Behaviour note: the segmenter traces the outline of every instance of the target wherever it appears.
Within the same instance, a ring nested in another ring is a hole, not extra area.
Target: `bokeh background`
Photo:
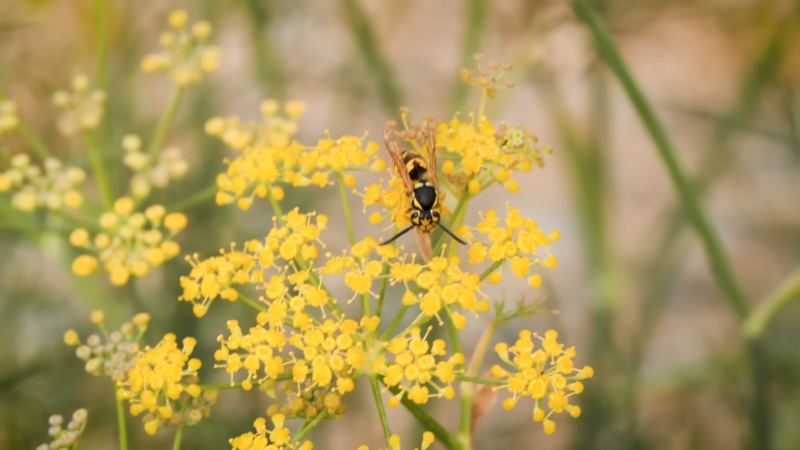
[[[546,298],[549,314],[516,321],[499,331],[493,342],[512,342],[519,329],[558,329],[566,343],[578,347],[578,364],[592,364],[597,374],[580,397],[581,418],[560,418],[556,435],[548,436],[531,419],[532,404],[523,401],[510,413],[498,407],[476,427],[475,448],[566,449],[800,449],[800,306],[790,303],[771,321],[758,345],[747,342],[736,316],[711,274],[703,248],[685,220],[673,186],[651,140],[620,85],[599,58],[590,34],[565,1],[461,0],[386,2],[374,0],[298,1],[108,1],[109,74],[105,155],[121,191],[129,175],[119,163],[121,136],[133,132],[149,137],[173,85],[165,78],[141,74],[138,62],[156,47],[169,10],[184,7],[192,20],[210,20],[222,55],[220,70],[187,92],[167,141],[182,148],[191,166],[188,177],[150,199],[168,206],[212,186],[227,154],[221,143],[203,133],[204,121],[219,114],[256,119],[264,98],[303,100],[309,109],[300,123],[299,141],[314,144],[324,133],[378,136],[385,120],[399,118],[398,106],[408,106],[415,114],[445,119],[476,109],[478,91],[461,85],[457,73],[480,51],[487,60],[514,62],[515,89],[501,92],[486,110],[491,119],[521,125],[554,149],[544,168],[518,177],[521,192],[491,191],[471,204],[466,223],[477,224],[477,211],[509,202],[546,229],[559,229],[563,239],[551,248],[560,265],[543,273],[544,285],[538,292],[506,275],[506,282],[490,291],[494,298]],[[800,263],[800,4],[788,1],[671,0],[594,2],[634,75],[664,123],[752,307],[759,305]],[[166,331],[198,338],[197,354],[208,363],[229,318],[251,323],[254,315],[242,305],[218,302],[204,319],[195,318],[188,303],[179,303],[179,277],[190,269],[179,257],[143,279],[115,289],[101,276],[79,280],[69,269],[73,254],[62,231],[54,231],[46,217],[37,216],[22,229],[11,222],[8,197],[0,198],[0,326],[0,449],[34,448],[47,440],[47,416],[88,408],[89,424],[81,449],[116,447],[116,420],[109,379],[89,376],[62,340],[63,331],[75,327],[84,336],[94,331],[87,314],[96,307],[106,310],[112,328],[135,312],[146,311],[154,316],[147,340],[154,344]],[[97,40],[93,1],[2,0],[0,4],[0,92],[18,104],[22,117],[62,159],[89,167],[80,142],[60,137],[49,97],[78,73],[95,73]],[[264,200],[245,212],[208,201],[187,211],[190,225],[178,238],[184,252],[210,256],[233,241],[263,237],[271,225],[270,205]],[[185,431],[184,449],[227,448],[227,439],[251,429],[253,418],[263,415],[269,399],[259,392],[224,391],[209,420]],[[340,421],[325,421],[310,437],[320,449],[341,449],[385,445],[366,383],[345,398],[350,410]],[[288,190],[283,205],[328,213],[332,219],[327,241],[334,254],[343,247],[345,232],[337,190]],[[169,448],[172,430],[147,438],[137,418],[128,418],[132,448]],[[407,443],[418,442],[422,429],[400,408],[389,412],[393,428]],[[456,428],[457,403],[440,400],[426,406],[447,425]],[[361,215],[357,196],[353,198],[357,238],[382,233]],[[470,350],[483,329],[484,319],[471,321],[463,334]],[[200,375],[204,383],[224,382],[225,374],[206,365]],[[27,151],[21,141],[5,137],[2,145],[13,153]],[[359,177],[359,187],[376,177]],[[753,357],[760,368],[754,381]]]

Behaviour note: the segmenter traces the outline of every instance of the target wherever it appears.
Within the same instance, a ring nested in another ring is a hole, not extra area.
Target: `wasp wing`
[[[405,185],[409,196],[413,195],[414,189],[414,184],[409,175],[401,152],[393,130],[388,127],[384,127],[383,135],[386,146],[394,165],[395,171],[400,177]]]
[[[438,193],[439,189],[438,182],[438,173],[436,157],[436,148],[434,136],[429,124],[425,124],[422,132],[428,154],[428,163],[429,167],[428,169],[430,173],[429,179]]]

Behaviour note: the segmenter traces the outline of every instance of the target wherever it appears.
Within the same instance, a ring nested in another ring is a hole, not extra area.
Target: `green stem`
[[[503,264],[504,260],[501,260],[494,263],[488,268],[480,275],[480,279],[481,281],[488,277],[492,272]]]
[[[408,412],[412,414],[425,429],[432,432],[440,443],[450,450],[464,450],[463,446],[459,440],[442,426],[439,422],[428,413],[419,405],[410,400],[404,395],[401,402]],[[388,389],[396,396],[400,391],[395,385]]]
[[[177,202],[167,209],[169,212],[180,212],[185,211],[205,202],[207,200],[214,198],[219,189],[215,184],[206,188],[183,200]]]
[[[680,198],[683,208],[690,219],[703,246],[714,278],[734,312],[740,320],[744,320],[748,312],[747,301],[736,280],[716,234],[710,225],[694,194],[691,186],[677,157],[672,143],[650,104],[631,75],[608,31],[600,18],[587,0],[573,0],[572,3],[577,15],[589,28],[595,40],[599,54],[620,82],[643,123],[647,129],[666,167]]]
[[[396,109],[402,104],[401,93],[395,79],[393,71],[377,44],[380,40],[376,38],[372,25],[359,0],[344,0],[344,7],[348,21],[358,49],[366,64],[373,73],[377,80],[379,94],[384,107],[389,113],[396,114]]]
[[[746,336],[751,339],[761,337],[775,316],[791,301],[800,297],[800,267],[794,271],[784,280],[763,300],[756,307],[745,321],[743,327]]]
[[[173,445],[173,450],[179,450],[180,448],[183,432],[186,425],[186,421],[184,420],[177,429]]]
[[[476,377],[461,375],[456,374],[456,379],[459,381],[480,384],[496,386],[505,386],[509,383],[504,380],[494,380]]]
[[[97,45],[97,86],[106,91],[107,66],[108,62],[107,39],[107,4],[106,0],[95,0],[94,4],[95,14],[95,38]]]
[[[343,204],[346,221],[347,225],[348,235],[350,242],[351,246],[355,245],[355,241],[354,230],[351,217],[349,205],[347,197],[346,188],[344,181],[343,176],[340,172],[336,172],[337,183],[338,183],[340,195]]]
[[[467,24],[462,51],[462,56],[461,61],[462,67],[467,67],[473,64],[473,56],[478,50],[481,38],[484,33],[489,14],[487,14],[488,4],[487,0],[469,0],[467,6]],[[468,92],[469,86],[464,84],[459,78],[454,90],[451,111],[459,111],[464,105]]]
[[[147,154],[152,158],[156,156],[162,145],[164,139],[174,117],[181,100],[185,87],[183,86],[177,86],[173,92],[166,109],[159,120],[158,124],[149,144]]]
[[[496,328],[496,324],[495,320],[490,320],[475,349],[466,371],[466,375],[460,379],[461,382],[459,388],[461,399],[461,419],[458,436],[459,440],[464,444],[466,448],[471,448],[472,444],[472,410],[475,385],[474,384],[482,362],[490,343]]]
[[[379,340],[382,341],[386,341],[389,336],[397,327],[404,316],[409,307],[408,305],[403,305],[398,312],[388,328],[380,335]]]
[[[390,277],[388,275],[391,268],[390,264],[387,261],[384,265],[383,278],[376,307],[375,316],[380,317],[382,312],[382,308],[384,301],[385,295],[388,285]]]
[[[373,396],[375,401],[378,412],[383,430],[387,443],[392,435],[389,427],[388,418],[387,418],[382,399],[380,389],[378,385],[377,376],[374,374],[370,374],[369,378],[372,389]]]
[[[460,410],[460,416],[458,438],[464,449],[471,449],[471,420],[472,392],[471,385],[466,385],[468,391],[464,393],[465,384],[462,383],[461,387]],[[460,340],[457,329],[452,318],[452,311],[450,307],[446,305],[444,309],[446,313],[444,318],[448,333],[454,353],[463,353]],[[464,363],[456,365],[458,370],[463,370]]]
[[[44,160],[45,159],[52,157],[50,152],[32,131],[23,121],[19,120],[17,125],[17,129],[23,139],[28,146],[32,148],[37,155]]]
[[[127,432],[126,427],[125,414],[123,404],[123,400],[119,398],[118,391],[115,386],[115,395],[118,424],[120,444],[120,450],[127,450],[128,447],[127,442]]]
[[[292,444],[297,443],[308,435],[318,423],[322,420],[328,415],[328,409],[324,409],[315,416],[313,420],[304,425],[295,435],[291,441]]]
[[[267,307],[256,302],[246,296],[242,295],[240,291],[237,290],[238,294],[238,299],[252,308],[261,312],[265,312],[269,311]]]
[[[87,148],[88,154],[97,183],[103,200],[103,204],[106,210],[110,211],[113,207],[114,200],[110,181],[106,173],[104,164],[98,148],[95,142],[94,137],[89,131],[84,135]]]

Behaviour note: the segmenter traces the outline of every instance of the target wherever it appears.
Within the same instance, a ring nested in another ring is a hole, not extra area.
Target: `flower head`
[[[284,426],[286,418],[283,414],[275,414],[270,419],[273,425],[271,430],[267,428],[267,420],[264,418],[259,418],[254,421],[253,426],[257,432],[249,432],[229,440],[233,450],[313,450],[313,443],[310,441],[306,441],[302,444],[295,444],[291,443],[291,439],[290,430]]]
[[[456,367],[464,362],[463,354],[457,353],[447,359],[442,359],[437,362],[435,357],[442,357],[446,355],[444,340],[438,339],[431,344],[427,340],[427,334],[423,337],[419,328],[413,328],[406,333],[394,338],[388,342],[384,343],[386,353],[393,356],[394,361],[387,361],[386,358],[381,358],[371,365],[371,369],[384,376],[384,382],[388,388],[398,387],[400,391],[388,400],[389,407],[397,407],[404,395],[417,404],[425,404],[430,397],[444,397],[451,400],[455,395],[455,391],[452,385],[459,371]]]
[[[123,138],[122,145],[126,152],[123,163],[135,172],[130,181],[131,191],[136,198],[144,198],[150,193],[151,187],[163,188],[168,186],[171,180],[182,178],[188,170],[188,164],[177,147],[169,147],[161,151],[157,158],[153,158],[142,150],[142,144],[140,138],[135,135],[127,135]]]
[[[77,448],[79,442],[87,423],[88,413],[85,409],[79,409],[73,413],[72,418],[69,423],[65,424],[62,416],[58,415],[54,415],[49,418],[48,422],[50,426],[48,433],[53,439],[49,444],[43,444],[36,449],[39,450],[67,450]]]
[[[147,55],[141,62],[141,67],[144,72],[149,73],[159,72],[168,74],[177,85],[182,86],[199,83],[202,79],[204,73],[210,73],[216,71],[219,65],[219,48],[206,44],[211,33],[211,25],[206,21],[197,22],[189,26],[186,12],[182,10],[174,10],[169,17],[170,29],[161,34],[160,41],[163,51]]]
[[[364,144],[363,139],[355,136],[345,136],[335,140],[329,137],[321,140],[314,146],[304,146],[293,139],[298,129],[297,121],[306,108],[300,102],[289,102],[284,105],[284,114],[279,114],[279,104],[273,100],[267,100],[262,103],[262,122],[243,123],[238,117],[212,118],[206,124],[206,132],[221,139],[227,146],[238,153],[234,160],[227,161],[228,167],[227,171],[218,175],[217,182],[219,189],[216,200],[221,205],[236,202],[241,209],[248,209],[256,196],[263,198],[269,196],[277,200],[283,200],[284,192],[280,184],[296,187],[314,185],[324,187],[330,184],[331,174],[369,166],[376,171],[386,167],[373,158],[379,147],[374,141]]]
[[[19,122],[16,105],[12,101],[6,100],[0,100],[0,136],[6,132],[15,129]]]
[[[574,366],[573,359],[577,356],[574,347],[564,349],[562,344],[557,342],[558,333],[553,330],[547,331],[543,337],[525,330],[520,333],[515,345],[509,348],[506,344],[499,344],[494,348],[500,357],[512,370],[509,371],[497,365],[492,368],[492,375],[507,382],[505,386],[513,396],[503,401],[503,407],[508,410],[513,408],[520,397],[531,397],[534,401],[533,419],[537,422],[543,422],[545,433],[552,434],[555,430],[555,422],[550,418],[555,414],[566,412],[576,418],[581,414],[580,407],[569,403],[569,398],[582,392],[584,387],[581,380],[592,377],[594,373],[592,367],[586,366],[581,370]],[[539,342],[540,348],[536,348],[535,340]],[[545,411],[545,403],[548,411]]]
[[[102,119],[106,97],[105,93],[99,89],[91,89],[88,77],[84,75],[77,75],[72,82],[71,91],[59,90],[53,96],[53,103],[63,112],[58,120],[58,127],[62,134],[71,136],[85,130],[92,130],[98,127]]]
[[[165,208],[160,205],[149,206],[144,212],[134,212],[134,203],[129,197],[122,197],[115,202],[113,210],[100,215],[99,223],[103,231],[91,239],[88,231],[84,229],[75,229],[70,237],[70,241],[74,246],[85,249],[91,253],[79,256],[73,263],[73,272],[80,276],[87,276],[99,267],[98,258],[104,270],[108,272],[112,284],[119,286],[126,284],[131,276],[143,277],[153,268],[160,266],[165,261],[173,258],[179,254],[181,248],[172,238],[187,225],[186,216],[180,213],[167,214]]]
[[[28,154],[19,154],[12,157],[11,166],[5,173],[0,173],[0,192],[13,192],[12,204],[15,208],[29,212],[42,208],[57,210],[65,208],[76,209],[82,204],[83,196],[77,188],[86,179],[86,174],[82,169],[75,167],[64,167],[60,161],[54,158],[46,159],[42,167],[31,164]]]
[[[130,413],[135,416],[145,412],[143,419],[145,431],[153,435],[162,424],[176,426],[185,421],[191,426],[211,414],[209,406],[217,400],[217,391],[202,391],[198,384],[197,371],[202,365],[199,359],[189,359],[197,341],[190,337],[184,338],[180,347],[174,334],[169,333],[154,347],[147,346],[138,354],[133,366],[127,373],[126,381],[117,383],[122,387],[116,392],[119,398],[130,401]]]

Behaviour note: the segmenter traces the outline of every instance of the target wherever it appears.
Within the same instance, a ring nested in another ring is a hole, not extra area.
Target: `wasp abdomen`
[[[403,152],[403,160],[405,164],[407,173],[412,181],[416,182],[424,179],[428,172],[428,168],[426,162],[416,153],[412,151]]]

